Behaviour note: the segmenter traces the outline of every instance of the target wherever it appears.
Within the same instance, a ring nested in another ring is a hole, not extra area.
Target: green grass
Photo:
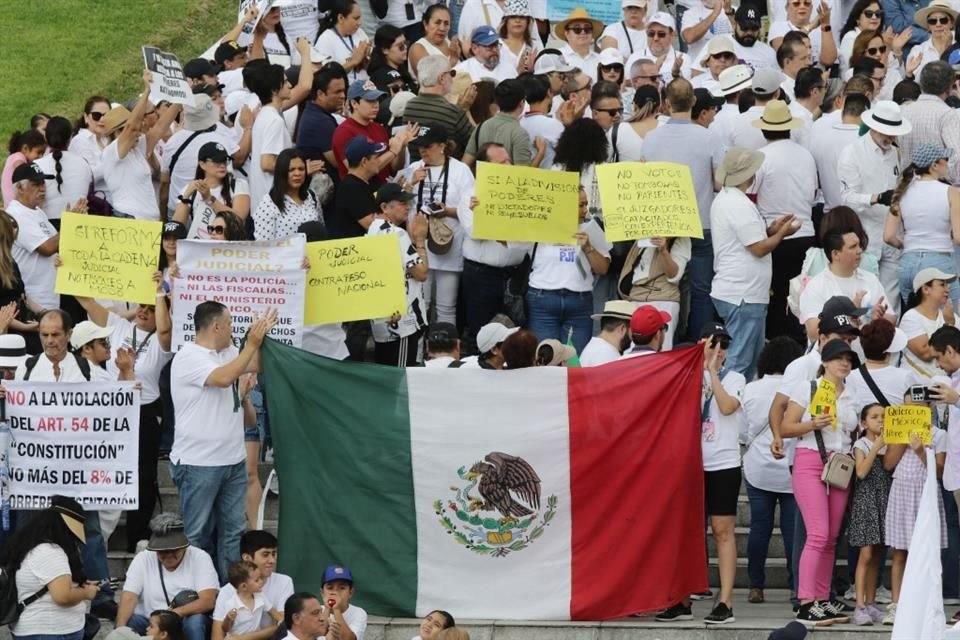
[[[141,46],[151,45],[176,53],[182,63],[203,52],[235,24],[237,2],[233,0],[28,0],[14,3],[0,2],[4,16],[3,43],[0,63],[0,157],[6,156],[6,143],[12,132],[26,128],[32,115],[40,111],[75,119],[79,117],[87,96],[99,94],[121,103],[141,92],[143,61]]]

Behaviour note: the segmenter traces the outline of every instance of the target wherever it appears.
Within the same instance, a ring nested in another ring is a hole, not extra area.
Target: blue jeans
[[[756,362],[764,344],[767,304],[741,302],[738,306],[716,299],[712,300],[732,339],[725,363],[727,369],[739,372],[749,381],[753,379],[756,371]]]
[[[941,486],[948,537],[948,547],[941,550],[942,576],[942,592],[944,597],[957,598],[960,594],[960,521],[958,521],[958,511],[956,502],[953,498],[953,493],[945,490]]]
[[[209,616],[205,614],[196,614],[186,616],[182,621],[185,640],[205,640],[209,638],[211,622]],[[135,614],[130,617],[126,625],[140,635],[144,635],[149,624],[149,619],[144,616]]]
[[[11,634],[14,640],[82,640],[84,636],[84,632],[82,629],[73,633],[60,635],[54,634],[17,635]]]
[[[769,543],[773,530],[776,505],[780,504],[780,529],[782,534],[787,564],[788,584],[793,585],[793,568],[792,564],[794,523],[796,512],[796,503],[792,493],[776,493],[756,488],[748,482],[746,484],[751,514],[751,521],[748,540],[748,571],[750,588],[765,589],[765,564],[767,559]]]
[[[84,529],[86,539],[82,552],[82,560],[87,580],[100,581],[108,581],[110,577],[107,556],[107,547],[100,528],[99,514],[95,511],[85,511],[86,517]],[[98,605],[106,601],[114,601],[114,590],[107,584],[101,587],[92,604]]]
[[[900,257],[898,271],[900,295],[906,310],[907,300],[913,289],[913,279],[920,270],[930,267],[939,269],[945,273],[955,273],[956,266],[952,253],[946,253],[922,251],[911,251],[902,253]],[[956,280],[949,284],[950,291],[950,299],[955,303],[960,297],[960,283]]]
[[[592,335],[593,292],[576,292],[564,289],[556,290],[546,290],[529,287],[526,296],[528,308],[527,328],[535,334],[539,340],[554,338],[565,344],[572,329],[573,333],[573,344],[578,354],[582,352]]]
[[[714,273],[713,268],[714,255],[710,230],[704,229],[704,240],[693,238],[691,257],[686,267],[686,271],[690,293],[690,305],[687,328],[688,341],[695,342],[699,339],[700,331],[705,324],[714,320],[715,314],[714,305],[711,299],[710,294]]]
[[[233,465],[208,467],[178,464],[171,465],[172,477],[179,490],[185,533],[191,545],[201,548],[213,557],[221,580],[226,581],[230,564],[240,558],[239,540],[246,527],[245,503],[247,484],[246,463],[242,461]]]

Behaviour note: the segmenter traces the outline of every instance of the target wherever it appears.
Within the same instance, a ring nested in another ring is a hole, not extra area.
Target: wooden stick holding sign
[[[157,105],[162,99],[175,104],[194,105],[194,100],[192,90],[184,77],[182,68],[175,54],[162,51],[155,47],[145,46],[142,49],[146,67],[152,74],[150,97],[151,102]]]

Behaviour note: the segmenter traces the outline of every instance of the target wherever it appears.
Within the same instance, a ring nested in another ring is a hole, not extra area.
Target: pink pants
[[[806,530],[806,541],[800,557],[797,596],[801,601],[829,599],[835,555],[835,543],[841,527],[849,491],[832,487],[828,489],[820,479],[823,466],[818,452],[803,448],[797,448],[792,475],[794,493]]]

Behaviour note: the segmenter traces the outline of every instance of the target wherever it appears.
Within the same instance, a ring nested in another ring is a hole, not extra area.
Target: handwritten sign
[[[606,238],[611,241],[634,240],[653,237],[683,237],[704,238],[694,187],[689,168],[680,164],[661,162],[644,163],[632,162],[597,165],[596,169],[605,225]]]
[[[198,240],[180,240],[177,247],[180,276],[173,285],[173,348],[178,349],[186,342],[195,341],[194,310],[199,303],[209,300],[216,300],[227,306],[232,316],[233,341],[239,343],[256,316],[269,308],[276,308],[279,314],[278,322],[268,335],[285,344],[300,346],[302,338],[306,273],[302,268],[305,246],[305,236],[298,234],[282,240],[250,242],[217,242]]]
[[[162,222],[116,218],[65,212],[61,221],[59,254],[63,265],[57,270],[56,292],[70,295],[136,302],[151,305],[155,303],[156,285],[151,279],[158,266],[162,227]]]
[[[151,83],[150,99],[155,105],[162,100],[192,106],[194,102],[193,93],[183,74],[182,68],[175,54],[162,51],[155,47],[144,46],[142,49],[146,67],[153,75]]]
[[[140,393],[133,382],[76,383],[22,382],[7,381],[6,386],[6,410],[12,435],[9,452],[10,508],[15,509],[45,509],[53,495],[64,495],[74,498],[87,509],[98,510],[114,509],[133,510],[138,508],[138,479]]]
[[[506,241],[575,244],[574,235],[578,227],[579,179],[577,173],[544,170],[536,168],[480,162],[477,170],[476,193],[479,204],[474,213],[473,238]]]
[[[822,378],[812,398],[808,411],[812,417],[827,415],[832,416],[832,427],[837,430],[836,405],[837,397],[836,386],[830,381]]]
[[[889,406],[884,409],[884,439],[887,444],[909,444],[911,434],[916,433],[924,445],[929,445],[932,440],[932,416],[930,407],[914,405],[903,405],[899,406]]]

